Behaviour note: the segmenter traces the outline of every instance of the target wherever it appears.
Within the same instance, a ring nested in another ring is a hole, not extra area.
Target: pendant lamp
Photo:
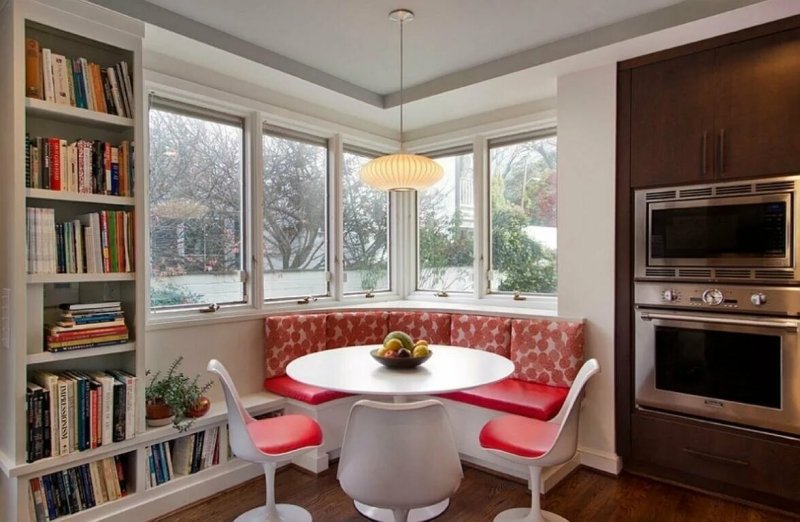
[[[403,125],[403,25],[413,20],[414,16],[413,12],[405,9],[398,9],[390,12],[388,17],[393,21],[398,22],[400,26],[400,125],[401,147],[399,152],[373,159],[363,166],[360,171],[360,179],[366,184],[377,189],[393,191],[407,191],[420,190],[431,186],[441,179],[445,173],[439,164],[427,157],[405,152],[402,145]]]

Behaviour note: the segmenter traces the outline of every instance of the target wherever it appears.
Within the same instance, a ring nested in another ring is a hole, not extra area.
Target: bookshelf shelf
[[[127,197],[98,194],[90,194],[42,189],[28,188],[26,191],[26,198],[31,199],[54,201],[61,201],[77,203],[83,203],[103,205],[126,206],[135,206],[135,199],[132,197]]]
[[[82,359],[119,353],[130,352],[135,351],[136,347],[135,342],[130,342],[111,346],[91,348],[60,352],[49,352],[45,351],[40,353],[28,354],[27,359],[28,365],[38,365],[67,360]]]
[[[134,128],[134,120],[118,116],[65,105],[60,105],[55,103],[33,98],[25,98],[27,114],[46,118],[71,123],[90,124],[94,126],[115,129]]]
[[[59,273],[53,274],[27,274],[27,283],[32,284],[59,283],[81,283],[100,282],[123,281],[134,281],[137,275],[132,272],[114,272],[112,273],[94,273],[72,274]]]
[[[195,421],[190,430],[179,432],[170,425],[156,428],[149,428],[130,439],[84,451],[38,460],[32,463],[25,463],[9,467],[8,472],[11,477],[24,477],[40,475],[107,457],[125,453],[136,449],[142,450],[145,446],[178,438],[209,428],[227,421],[227,409],[223,401],[213,403],[209,413]],[[266,392],[259,392],[241,397],[248,411],[252,414],[258,414],[282,407],[285,403],[285,398]]]

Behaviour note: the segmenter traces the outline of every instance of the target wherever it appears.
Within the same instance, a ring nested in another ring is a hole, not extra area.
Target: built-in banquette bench
[[[338,455],[349,410],[353,403],[361,398],[300,383],[286,375],[285,370],[290,361],[308,353],[340,347],[381,343],[389,331],[403,330],[416,339],[426,339],[432,344],[445,344],[490,351],[511,359],[516,367],[513,375],[501,382],[438,396],[446,406],[454,427],[458,448],[464,460],[523,478],[527,477],[527,469],[494,457],[478,446],[478,434],[485,423],[495,416],[510,413],[546,420],[551,418],[558,412],[583,361],[583,322],[550,318],[514,318],[499,316],[419,311],[356,311],[283,315],[267,317],[265,321],[265,389],[287,398],[287,412],[307,414],[318,420],[324,429],[325,445],[295,463],[317,473],[327,468],[329,457]]]

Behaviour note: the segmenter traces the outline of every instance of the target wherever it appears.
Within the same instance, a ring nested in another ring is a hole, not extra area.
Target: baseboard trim
[[[580,455],[580,464],[584,466],[616,476],[622,471],[622,460],[617,454],[605,452],[583,447],[578,447],[578,455]]]

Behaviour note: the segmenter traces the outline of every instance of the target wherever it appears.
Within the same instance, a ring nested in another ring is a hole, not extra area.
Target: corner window
[[[542,294],[555,294],[557,289],[556,257],[557,253],[557,167],[556,163],[557,139],[553,133],[535,136],[519,136],[489,142],[490,221],[490,252],[491,274],[489,289],[493,292],[516,292]]]
[[[242,303],[247,301],[243,262],[245,249],[243,224],[244,154],[244,120],[238,117],[157,98],[152,101],[149,113],[149,171],[150,307],[154,310],[202,306],[211,303]]]
[[[327,140],[282,129],[266,128],[263,135],[263,190],[264,200],[263,233],[264,293],[266,300],[310,296],[329,296],[328,265],[328,147]]]
[[[363,183],[359,176],[359,168],[378,155],[346,149],[343,156],[344,164],[342,189],[343,237],[343,265],[345,274],[344,289],[345,294],[386,291],[390,289],[389,250],[389,196],[387,192],[374,189]]]
[[[434,158],[444,169],[444,176],[438,183],[417,194],[418,239],[417,289],[441,292],[468,292],[474,289],[474,217],[473,194],[473,152],[460,151]]]

